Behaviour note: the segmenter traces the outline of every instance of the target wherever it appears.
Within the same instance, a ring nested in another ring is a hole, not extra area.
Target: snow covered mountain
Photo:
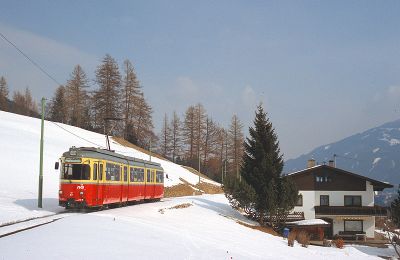
[[[321,146],[295,159],[290,159],[285,162],[284,171],[286,173],[306,168],[307,160],[313,158],[320,164],[334,159],[334,154],[336,154],[336,166],[343,169],[362,175],[379,180],[389,182],[394,185],[400,184],[400,120],[396,120],[351,136],[337,142]]]

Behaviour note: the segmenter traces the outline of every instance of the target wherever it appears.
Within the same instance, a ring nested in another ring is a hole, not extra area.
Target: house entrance
[[[319,218],[329,223],[330,224],[329,226],[324,228],[324,230],[325,238],[332,239],[333,235],[333,219],[329,218]]]

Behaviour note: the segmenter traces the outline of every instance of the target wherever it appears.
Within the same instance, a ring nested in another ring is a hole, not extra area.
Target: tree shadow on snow
[[[41,210],[52,211],[57,212],[61,210],[62,208],[58,206],[58,202],[59,202],[57,198],[43,198],[42,202],[43,208],[38,208],[38,199],[19,199],[15,201],[14,202],[14,203],[27,209],[32,211],[35,210]]]
[[[369,246],[361,245],[350,245],[359,251],[372,256],[385,257],[396,257],[396,255],[395,251],[392,247],[384,248],[373,247]]]
[[[192,200],[197,206],[205,208],[214,211],[220,215],[236,219],[245,222],[251,222],[251,221],[234,209],[228,204],[221,203],[213,201],[203,198],[199,198],[193,197]],[[198,202],[200,203],[196,203],[196,201]]]

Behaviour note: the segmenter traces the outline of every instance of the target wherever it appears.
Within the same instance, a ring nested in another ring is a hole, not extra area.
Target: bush
[[[294,245],[294,241],[296,238],[297,234],[298,233],[294,230],[290,232],[288,236],[288,246],[289,246],[293,247]]]
[[[326,247],[331,247],[332,245],[330,240],[324,239],[323,240],[323,246]]]
[[[304,230],[300,231],[297,235],[297,241],[304,247],[308,247],[310,239],[310,237],[308,233],[305,231]]]
[[[336,247],[342,249],[344,246],[344,240],[341,238],[338,238],[332,242],[334,243]]]

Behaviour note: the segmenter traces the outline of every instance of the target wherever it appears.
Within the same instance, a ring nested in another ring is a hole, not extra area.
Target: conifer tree
[[[176,162],[176,157],[180,155],[181,147],[181,122],[176,112],[174,110],[173,117],[170,123],[171,135],[171,154],[173,162]]]
[[[74,126],[80,127],[84,127],[90,119],[88,118],[88,114],[87,112],[89,104],[89,98],[86,90],[88,87],[88,80],[86,74],[80,65],[76,65],[69,79],[65,88],[65,100],[68,104],[68,108],[67,115],[68,123]]]
[[[134,105],[135,112],[133,118],[133,131],[134,139],[136,140],[135,144],[139,145],[140,147],[147,148],[151,140],[153,143],[157,138],[153,131],[154,127],[152,119],[152,112],[153,112],[151,107],[146,100],[143,93],[140,93],[137,100],[136,100]]]
[[[9,110],[8,96],[9,92],[6,80],[3,76],[0,79],[0,110],[6,111],[10,111]]]
[[[396,225],[398,228],[400,225],[400,184],[398,190],[398,195],[396,199],[391,203],[391,217],[393,221]]]
[[[257,218],[261,225],[269,225],[277,229],[281,223],[285,221],[289,212],[295,205],[298,195],[298,191],[292,182],[286,178],[282,178],[281,174],[283,167],[283,157],[280,152],[278,139],[272,124],[269,120],[261,105],[259,105],[257,109],[253,127],[248,128],[250,136],[246,138],[245,147],[245,152],[243,156],[243,165],[240,172],[242,177],[241,181],[236,180],[232,185],[232,179],[225,182],[225,190],[227,197],[232,204],[240,205],[248,210],[248,214]]]
[[[99,88],[95,93],[93,97],[95,112],[95,126],[99,132],[105,128],[107,132],[112,128],[110,123],[108,119],[121,119],[121,104],[120,100],[121,92],[121,77],[118,65],[114,58],[113,59],[108,53],[103,59],[102,63],[97,67],[96,74],[96,81],[99,87]],[[118,134],[118,127],[115,127],[117,123],[113,121],[113,130],[114,134]]]
[[[61,85],[56,90],[55,95],[52,99],[49,104],[49,120],[62,123],[66,123],[67,119],[67,110],[66,93],[65,87]]]
[[[243,146],[244,138],[242,130],[243,126],[236,114],[232,116],[230,127],[228,131],[228,147],[229,151],[228,151],[232,164],[231,171],[232,175],[236,176],[236,178],[240,179],[240,170],[243,152]]]
[[[124,135],[125,139],[129,140],[135,138],[131,135],[133,135],[133,125],[135,124],[134,120],[136,116],[138,107],[137,106],[140,101],[141,95],[142,94],[140,85],[135,72],[134,68],[132,64],[129,60],[125,60],[123,66],[124,70],[123,81],[122,80],[123,86],[123,97],[124,105],[123,109],[124,121]]]
[[[163,121],[163,124],[161,132],[159,138],[160,142],[161,154],[163,157],[168,158],[170,154],[171,140],[171,131],[170,126],[168,120],[167,114],[165,113]]]

